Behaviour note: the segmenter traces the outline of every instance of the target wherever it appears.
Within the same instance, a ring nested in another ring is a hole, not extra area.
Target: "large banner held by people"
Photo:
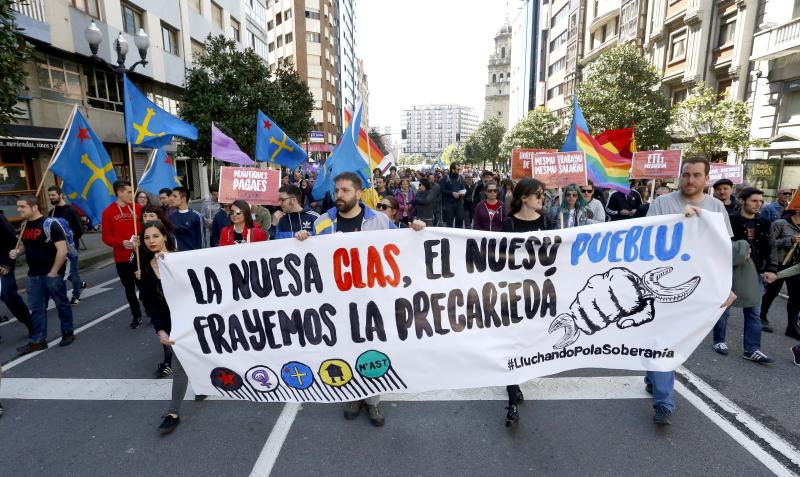
[[[196,392],[261,402],[343,402],[378,394],[507,385],[578,368],[607,368],[668,371],[684,362],[716,322],[731,288],[731,246],[721,214],[705,212],[700,217],[660,216],[544,232],[510,234],[454,229],[381,231],[313,237],[303,242],[291,239],[168,254],[160,267],[163,286],[172,314],[174,348]]]

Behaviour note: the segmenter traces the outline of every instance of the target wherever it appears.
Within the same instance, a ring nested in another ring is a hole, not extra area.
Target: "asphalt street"
[[[25,343],[25,329],[13,320],[0,325],[0,357],[4,370],[0,396],[6,412],[0,420],[0,476],[226,476],[393,475],[721,475],[732,476],[795,475],[800,473],[800,415],[797,402],[799,368],[792,364],[789,349],[795,342],[779,333],[762,335],[762,350],[777,360],[773,366],[763,366],[741,359],[742,314],[734,310],[728,330],[729,357],[713,353],[709,336],[678,372],[677,410],[671,427],[653,426],[651,402],[643,387],[642,373],[622,370],[584,369],[525,383],[520,425],[510,429],[504,427],[504,388],[386,396],[386,427],[374,428],[365,417],[345,422],[340,404],[260,404],[214,399],[195,403],[190,390],[182,411],[180,426],[170,435],[161,438],[156,430],[168,405],[169,379],[156,380],[154,374],[162,352],[151,326],[129,329],[130,315],[112,263],[105,262],[82,272],[89,285],[84,302],[73,308],[77,333],[73,346],[53,346],[60,336],[55,310],[49,311],[49,340],[54,340],[49,349],[17,360],[15,348]],[[778,298],[769,315],[779,331],[786,324],[785,301]]]

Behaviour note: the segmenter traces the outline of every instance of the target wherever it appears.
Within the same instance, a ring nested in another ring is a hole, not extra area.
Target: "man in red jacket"
[[[142,314],[136,292],[135,265],[131,260],[132,253],[139,240],[134,230],[134,220],[136,220],[136,232],[140,231],[141,217],[141,206],[134,203],[133,189],[129,181],[119,180],[112,185],[118,199],[106,208],[102,215],[102,241],[113,249],[115,263],[118,275],[123,286],[132,314],[131,329],[140,327]]]

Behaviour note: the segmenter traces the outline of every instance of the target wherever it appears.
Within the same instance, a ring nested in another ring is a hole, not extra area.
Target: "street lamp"
[[[117,54],[117,65],[112,65],[97,55],[99,47],[103,38],[102,33],[93,20],[85,31],[85,37],[90,47],[93,60],[105,63],[109,68],[119,74],[125,74],[131,72],[139,65],[146,66],[148,62],[146,58],[150,43],[149,37],[141,27],[134,37],[134,43],[139,52],[140,60],[136,62],[129,68],[125,68],[125,60],[130,46],[121,31],[113,43]]]

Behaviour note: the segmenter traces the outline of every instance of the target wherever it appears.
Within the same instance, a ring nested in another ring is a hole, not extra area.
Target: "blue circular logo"
[[[281,379],[289,386],[296,389],[307,389],[313,384],[314,378],[312,370],[306,365],[299,362],[292,361],[285,364],[281,367]]]

